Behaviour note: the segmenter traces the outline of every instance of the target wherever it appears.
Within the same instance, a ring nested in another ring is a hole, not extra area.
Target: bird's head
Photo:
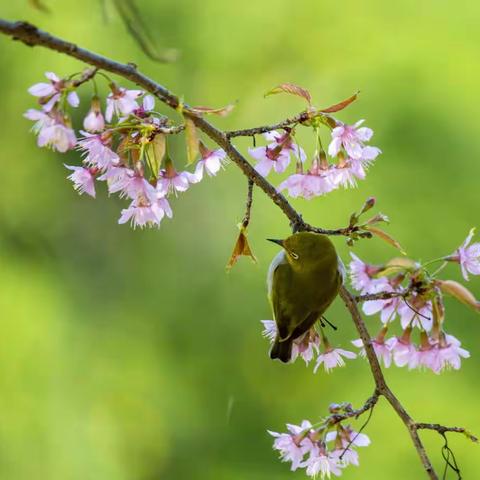
[[[284,249],[288,261],[294,269],[305,270],[315,269],[321,265],[326,261],[336,261],[337,255],[333,244],[327,236],[311,232],[298,232],[283,240],[267,239],[278,244]]]

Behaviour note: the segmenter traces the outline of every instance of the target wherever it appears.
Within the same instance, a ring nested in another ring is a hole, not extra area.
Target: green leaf
[[[184,115],[185,125],[185,134],[187,150],[187,165],[190,165],[194,163],[196,159],[199,152],[199,141],[197,132],[196,127],[192,119]]]

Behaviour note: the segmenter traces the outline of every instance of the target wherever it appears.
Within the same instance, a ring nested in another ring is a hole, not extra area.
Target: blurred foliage
[[[246,181],[233,165],[215,179],[208,179],[174,200],[174,221],[164,221],[160,231],[133,231],[116,223],[123,202],[100,193],[96,201],[78,196],[67,181],[63,163],[79,162],[76,152],[63,156],[38,149],[22,113],[35,103],[25,90],[50,70],[64,75],[81,69],[79,62],[40,48],[31,49],[2,37],[0,47],[3,67],[0,79],[3,112],[0,139],[3,163],[0,196],[0,314],[2,329],[0,356],[0,443],[0,477],[4,480],[61,480],[246,479],[250,480],[303,478],[278,462],[265,429],[282,430],[285,423],[323,416],[330,401],[361,403],[373,390],[367,364],[359,360],[327,376],[299,363],[288,367],[269,360],[259,320],[270,317],[263,278],[276,248],[264,239],[288,234],[288,224],[281,212],[256,190],[248,238],[259,260],[258,266],[243,258],[228,276],[224,270],[244,209]],[[294,201],[309,222],[327,227],[342,226],[369,195],[377,196],[379,208],[393,219],[389,230],[412,256],[427,259],[451,252],[480,220],[477,207],[480,140],[478,122],[480,59],[479,2],[434,0],[393,2],[378,0],[331,2],[325,0],[241,2],[211,0],[174,2],[143,0],[136,3],[155,39],[182,52],[182,58],[172,66],[152,62],[140,50],[115,13],[105,24],[99,0],[43,0],[51,14],[32,9],[26,1],[2,2],[1,17],[28,20],[45,29],[115,59],[132,62],[193,104],[223,105],[239,98],[239,105],[228,118],[213,120],[221,128],[244,128],[280,119],[303,108],[302,100],[282,95],[263,99],[264,92],[282,82],[295,82],[311,90],[315,104],[330,105],[361,89],[361,98],[340,115],[348,122],[364,117],[376,133],[373,142],[385,151],[359,188],[310,201]],[[478,316],[452,301],[447,301],[447,327],[473,354],[460,371],[436,375],[390,368],[387,378],[415,419],[465,426],[479,434],[478,396],[479,334]],[[343,478],[399,479],[424,477],[406,430],[385,402],[380,402],[367,429],[373,445],[361,451],[361,467],[346,469]],[[480,467],[478,447],[453,434],[450,441],[466,479],[477,478]],[[341,327],[332,340],[345,348],[356,335],[342,304],[337,300],[328,317]],[[355,245],[355,253],[370,261],[382,261],[397,253],[378,239]],[[441,469],[441,438],[433,432],[421,433],[437,467]],[[86,87],[76,122],[87,109],[90,93]],[[314,140],[307,130],[299,136],[309,153]],[[179,162],[186,161],[181,137],[174,155]],[[345,260],[349,253],[342,239],[335,241]],[[380,327],[377,317],[368,320],[372,332]],[[245,152],[251,141],[243,138],[236,143]],[[451,279],[460,279],[458,268],[448,269]],[[469,287],[480,293],[480,281],[473,279]]]

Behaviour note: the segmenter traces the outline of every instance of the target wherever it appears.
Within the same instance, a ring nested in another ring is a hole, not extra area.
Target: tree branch
[[[110,72],[135,83],[161,100],[165,104],[177,112],[180,108],[183,114],[191,118],[197,127],[223,149],[249,180],[249,197],[247,209],[251,198],[251,190],[255,184],[281,209],[295,230],[305,230],[328,235],[347,235],[352,232],[350,227],[334,230],[328,230],[312,226],[304,222],[303,218],[280,192],[255,170],[245,157],[235,147],[229,139],[240,136],[251,136],[278,128],[283,128],[307,121],[315,112],[305,111],[294,117],[273,125],[244,130],[225,132],[219,130],[184,104],[180,105],[179,98],[163,86],[139,72],[133,63],[123,64],[84,49],[41,30],[26,22],[11,22],[0,19],[0,32],[20,41],[29,46],[41,46],[68,55],[94,67]],[[457,432],[466,434],[471,439],[475,438],[460,427],[446,427],[436,424],[415,423],[388,386],[385,379],[373,347],[369,333],[357,307],[357,302],[374,299],[370,296],[354,297],[343,285],[340,290],[340,295],[349,311],[364,345],[371,372],[375,382],[375,393],[360,409],[342,414],[334,414],[331,418],[336,422],[346,418],[355,417],[373,407],[376,403],[380,395],[385,397],[406,426],[424,469],[430,479],[438,479],[417,432],[420,428],[435,430],[442,434],[446,432]],[[381,293],[381,299],[392,298]]]

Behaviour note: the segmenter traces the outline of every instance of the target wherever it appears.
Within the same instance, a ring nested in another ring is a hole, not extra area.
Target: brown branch
[[[95,67],[118,75],[133,82],[159,98],[165,104],[175,110],[180,108],[180,99],[161,85],[139,72],[134,64],[122,64],[81,48],[74,44],[53,36],[25,22],[10,22],[0,19],[0,31],[30,46],[38,45],[70,56]],[[331,235],[350,235],[351,227],[335,230],[330,230],[314,227],[304,222],[301,215],[295,210],[281,193],[253,168],[243,155],[231,144],[230,138],[245,135],[250,136],[277,128],[282,128],[309,119],[304,115],[313,115],[309,112],[304,112],[298,116],[272,126],[259,127],[255,129],[234,131],[225,133],[219,130],[196,113],[189,110],[189,106],[182,104],[182,112],[193,120],[196,126],[224,150],[230,158],[241,170],[249,180],[249,186],[255,184],[278,206],[289,220],[295,230],[304,230]],[[360,410],[352,410],[352,417],[369,409],[378,399],[380,395],[385,397],[407,428],[425,471],[430,479],[438,479],[417,432],[420,428],[428,428],[439,431],[461,431],[452,428],[414,422],[396,397],[387,386],[383,373],[371,342],[371,338],[357,307],[357,299],[342,285],[340,295],[350,313],[364,345],[371,372],[375,382],[375,393]]]
[[[355,325],[364,345],[365,351],[376,386],[376,390],[385,397],[395,411],[408,429],[411,439],[420,458],[422,464],[429,478],[433,480],[438,480],[438,476],[434,470],[432,465],[417,432],[416,424],[387,385],[377,357],[374,350],[369,333],[358,309],[355,299],[343,285],[340,290],[340,295],[351,315]]]
[[[442,435],[449,432],[458,433],[463,434],[473,442],[478,443],[479,441],[478,437],[472,434],[463,427],[449,427],[438,424],[428,423],[416,423],[415,426],[416,430],[423,429],[433,430]]]
[[[357,303],[366,301],[379,300],[386,300],[399,297],[404,297],[408,294],[408,290],[404,292],[381,292],[373,294],[367,294],[355,296],[354,298]]]

